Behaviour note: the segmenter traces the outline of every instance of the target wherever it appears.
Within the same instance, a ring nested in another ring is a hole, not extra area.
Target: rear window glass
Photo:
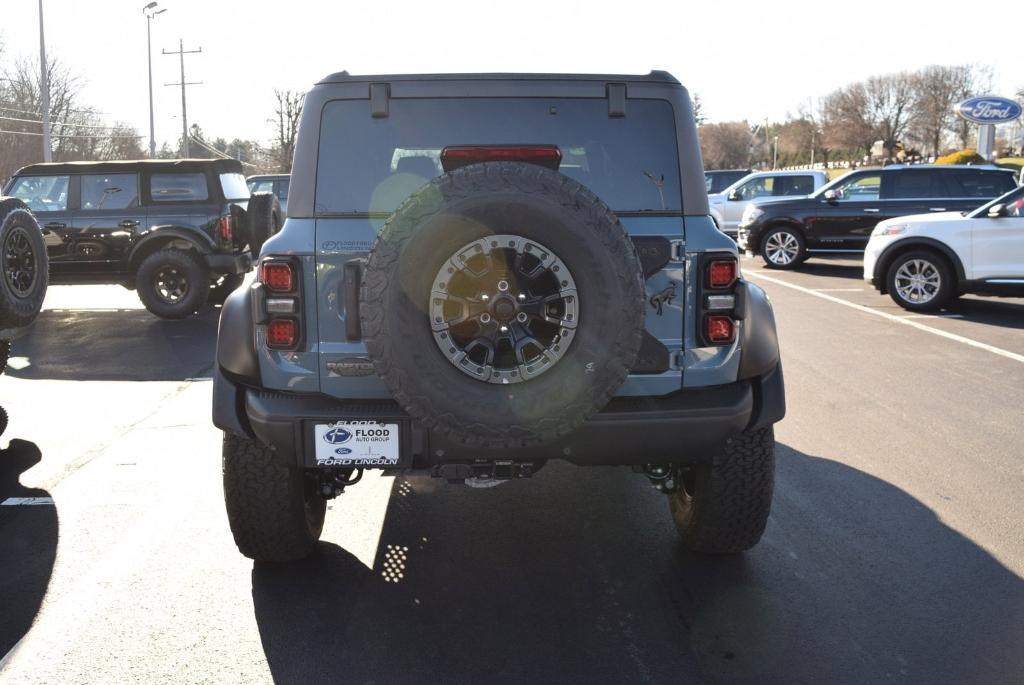
[[[951,194],[955,197],[986,198],[996,197],[1012,190],[1016,186],[1011,173],[979,170],[958,170],[946,172],[946,180],[950,187]]]
[[[908,170],[892,172],[891,185],[886,194],[886,199],[919,199],[943,197],[946,191],[942,186],[940,177],[932,170]]]
[[[222,189],[225,199],[231,200],[244,199],[249,197],[250,193],[244,176],[240,173],[221,173],[219,176]]]
[[[35,212],[59,211],[67,211],[69,182],[70,176],[65,175],[61,176],[25,176],[16,178],[6,194],[22,200]]]
[[[170,173],[168,174],[152,174],[151,179],[151,195],[153,200],[159,202],[174,202],[207,200],[208,194],[206,176],[202,173]]]
[[[390,213],[413,191],[441,172],[440,152],[446,146],[480,144],[509,145],[554,144],[562,150],[561,172],[583,183],[617,211],[681,211],[679,174],[673,112],[668,102],[655,100],[629,100],[626,117],[610,118],[605,99],[514,99],[478,98],[456,99],[392,100],[388,118],[372,118],[367,100],[332,101],[323,110],[316,192],[317,213]]]
[[[776,177],[773,192],[773,196],[803,196],[811,194],[814,190],[814,176],[805,175],[795,175],[791,176],[782,176]]]
[[[110,210],[134,208],[138,206],[138,176],[134,174],[96,174],[94,175],[81,175],[81,210]]]

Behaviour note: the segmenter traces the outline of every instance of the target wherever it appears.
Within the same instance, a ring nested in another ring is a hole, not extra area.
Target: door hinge
[[[670,240],[671,250],[671,260],[680,262],[684,261],[685,251],[685,240]]]

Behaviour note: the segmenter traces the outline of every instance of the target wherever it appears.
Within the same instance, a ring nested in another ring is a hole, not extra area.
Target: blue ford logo
[[[346,429],[339,427],[335,427],[330,429],[324,434],[323,439],[330,444],[340,444],[346,442],[351,439],[352,435]]]
[[[348,448],[342,447],[340,448],[335,448],[334,452],[339,455],[344,455],[351,454],[352,450]]]
[[[966,120],[981,124],[997,124],[1012,121],[1020,117],[1022,110],[1021,105],[1013,100],[994,96],[982,96],[968,99],[960,103],[957,107],[957,113]]]

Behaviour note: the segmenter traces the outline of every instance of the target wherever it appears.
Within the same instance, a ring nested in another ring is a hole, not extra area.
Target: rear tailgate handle
[[[361,340],[361,329],[359,307],[360,291],[364,261],[364,259],[354,259],[346,262],[343,266],[343,302],[345,310],[345,331],[347,341]]]

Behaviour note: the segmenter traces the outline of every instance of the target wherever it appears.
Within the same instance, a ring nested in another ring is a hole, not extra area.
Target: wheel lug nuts
[[[497,285],[499,290],[503,292],[508,291],[509,287],[509,283],[507,281],[501,280],[503,281],[499,281]]]
[[[526,313],[525,312],[521,312],[517,314],[517,321],[521,323],[525,323],[526,322],[528,318]]]
[[[484,324],[486,324],[490,323],[491,319],[491,318],[490,314],[486,313],[482,313],[479,318],[480,322]]]

